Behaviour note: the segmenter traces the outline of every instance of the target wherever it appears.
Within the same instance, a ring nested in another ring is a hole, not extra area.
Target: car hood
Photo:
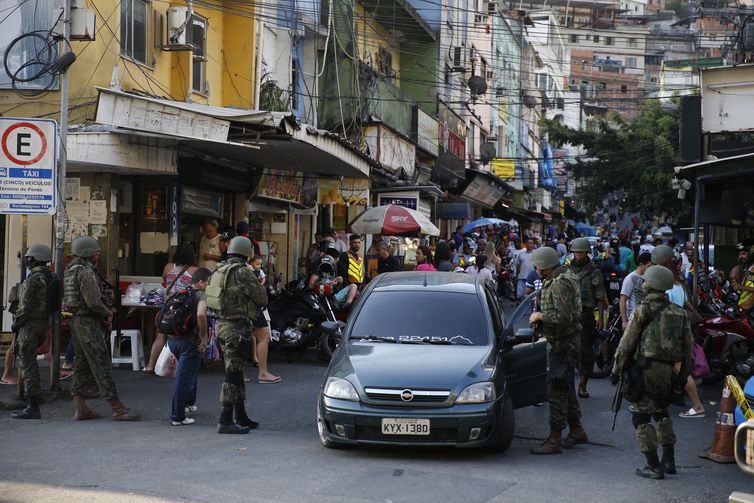
[[[489,380],[493,368],[488,362],[491,346],[466,346],[454,345],[448,346],[375,343],[359,343],[348,344],[347,357],[353,373],[350,377],[365,387],[406,388],[404,387],[456,390],[472,382]]]

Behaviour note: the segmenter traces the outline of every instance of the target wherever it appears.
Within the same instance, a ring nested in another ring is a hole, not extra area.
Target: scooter
[[[299,359],[307,348],[320,348],[320,339],[322,335],[319,329],[321,322],[328,319],[328,311],[315,293],[309,289],[304,281],[293,281],[288,283],[277,298],[270,302],[267,306],[271,321],[271,337],[273,345],[278,346],[284,351],[290,363],[292,353],[299,352]]]
[[[346,309],[339,307],[338,303],[334,296],[335,288],[335,281],[325,278],[321,278],[314,286],[313,291],[318,297],[325,313],[327,321],[337,322],[344,326],[350,307]],[[323,332],[320,341],[319,353],[322,360],[329,361],[337,347],[340,339],[338,330],[332,333]]]

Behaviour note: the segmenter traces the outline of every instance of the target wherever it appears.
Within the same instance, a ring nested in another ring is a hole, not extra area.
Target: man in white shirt
[[[643,274],[651,265],[651,254],[647,253],[643,253],[639,255],[637,269],[629,274],[624,278],[619,301],[622,324],[624,330],[632,313],[636,306],[640,304],[644,296],[643,287]]]
[[[689,272],[690,272],[691,266],[693,259],[694,250],[694,246],[693,242],[687,241],[684,246],[683,254],[682,252],[681,256],[681,260],[682,260],[680,268],[682,277],[686,279]]]
[[[639,250],[640,255],[644,253],[649,253],[651,254],[654,249],[653,240],[652,236],[648,234],[645,238],[644,242],[645,243],[640,246],[640,252]]]
[[[219,225],[216,219],[208,219],[203,226],[203,235],[200,242],[198,262],[198,266],[206,268],[213,272],[221,258],[222,253],[220,249],[220,244],[221,236],[218,230]]]
[[[334,248],[338,250],[342,254],[348,251],[348,246],[339,236],[336,230],[331,228],[328,233],[328,236],[332,237],[334,242]]]

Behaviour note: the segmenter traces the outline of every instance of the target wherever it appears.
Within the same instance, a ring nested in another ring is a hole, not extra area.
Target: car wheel
[[[512,402],[507,393],[503,401],[502,409],[497,418],[497,423],[495,426],[492,441],[488,449],[492,452],[497,453],[501,453],[507,450],[511,443],[513,437],[514,425],[514,414]]]
[[[318,402],[317,409],[317,415],[316,413],[318,434],[321,444],[325,447],[331,449],[336,449],[342,447],[341,444],[334,442],[328,438],[328,433],[327,426],[323,417],[321,410],[321,406]]]

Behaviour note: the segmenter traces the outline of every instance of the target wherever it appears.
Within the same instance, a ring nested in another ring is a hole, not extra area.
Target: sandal
[[[14,385],[18,384],[18,382],[17,378],[13,377],[8,377],[10,378],[4,378],[0,379],[0,384],[7,385]]]
[[[680,412],[678,415],[682,418],[697,418],[701,417],[702,418],[706,416],[705,411],[700,411],[702,412],[696,411],[693,407],[689,409],[690,410]]]
[[[263,384],[273,384],[281,382],[282,378],[280,377],[276,377],[272,379],[258,379],[258,383]]]

